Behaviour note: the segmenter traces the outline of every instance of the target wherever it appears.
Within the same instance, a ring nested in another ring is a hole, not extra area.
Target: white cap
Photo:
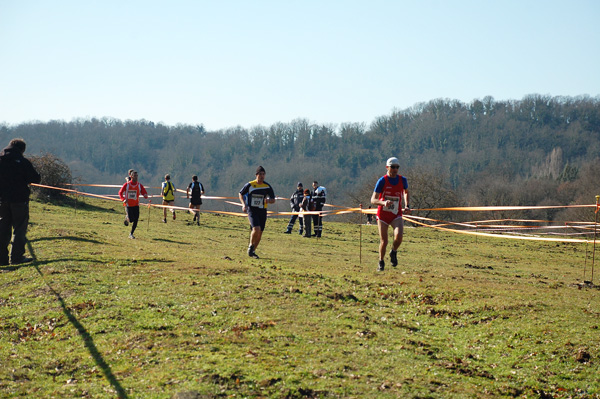
[[[399,162],[398,158],[394,157],[392,157],[388,159],[386,163],[386,166],[398,165],[399,167]]]

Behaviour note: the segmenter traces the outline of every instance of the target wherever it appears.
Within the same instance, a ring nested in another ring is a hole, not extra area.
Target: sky
[[[441,97],[468,103],[491,95],[495,100],[519,100],[530,94],[557,96],[600,96],[600,0],[364,0],[212,0],[0,0],[0,123],[14,125],[22,122],[100,118],[106,117],[124,120],[145,120],[173,126],[179,124],[202,125],[209,131],[238,126],[249,128],[302,118],[318,124],[371,123],[378,117]]]

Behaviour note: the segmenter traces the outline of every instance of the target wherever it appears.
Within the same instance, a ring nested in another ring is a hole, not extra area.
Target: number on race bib
[[[261,208],[261,209],[264,208],[264,196],[262,195],[251,195],[251,205],[252,207]]]
[[[386,197],[386,200],[392,201],[391,205],[388,207],[387,208],[388,211],[393,213],[397,215],[399,210],[399,202],[400,198],[398,197]]]

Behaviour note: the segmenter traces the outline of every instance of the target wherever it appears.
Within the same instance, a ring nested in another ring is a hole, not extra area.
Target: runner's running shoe
[[[396,267],[398,263],[397,258],[397,251],[391,250],[390,253],[391,266]]]

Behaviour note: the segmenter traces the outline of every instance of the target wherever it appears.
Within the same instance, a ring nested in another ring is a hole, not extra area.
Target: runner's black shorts
[[[250,224],[252,228],[256,227],[260,227],[261,231],[264,231],[266,225],[267,215],[267,210],[265,209],[250,207],[248,213],[248,217]]]

